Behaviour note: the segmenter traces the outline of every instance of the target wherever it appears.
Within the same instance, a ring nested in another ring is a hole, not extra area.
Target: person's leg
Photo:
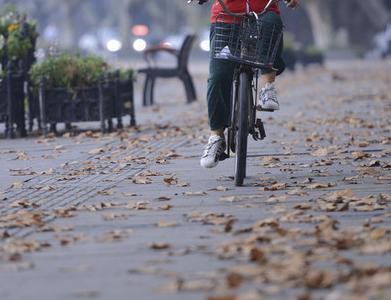
[[[209,70],[208,87],[207,92],[208,112],[210,129],[211,131],[209,140],[200,162],[201,166],[205,168],[211,168],[216,167],[220,159],[226,148],[224,133],[225,129],[229,126],[231,106],[231,94],[235,64],[227,60],[215,59],[213,51],[215,43],[215,29],[213,24],[211,30],[211,48]]]
[[[276,28],[278,27],[282,29],[283,25],[281,18],[279,15],[273,12],[269,12],[261,16],[261,20],[265,22],[263,26],[263,34],[267,37],[263,43],[266,47],[262,50],[262,54],[265,57],[269,56],[270,44],[272,45],[272,49],[274,48],[277,42],[279,42],[278,48],[276,52],[276,55],[274,60],[273,69],[266,70],[262,70],[262,79],[264,86],[261,90],[259,102],[258,107],[267,110],[273,111],[279,109],[279,104],[277,100],[277,94],[274,85],[277,76],[283,72],[285,68],[285,64],[282,58],[283,44],[283,40],[282,36],[281,39],[277,36],[273,34]]]
[[[209,73],[207,93],[209,123],[212,135],[216,135],[223,136],[225,128],[229,127],[229,120],[231,108],[231,94],[235,64],[231,61],[214,58],[214,54],[212,50],[210,54]],[[214,49],[215,37],[215,29],[213,24],[211,30],[211,48]]]

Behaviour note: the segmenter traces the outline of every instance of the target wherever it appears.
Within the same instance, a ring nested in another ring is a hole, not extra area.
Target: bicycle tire
[[[235,175],[235,186],[242,186],[246,175],[247,146],[248,141],[249,127],[249,95],[250,89],[249,74],[243,70],[240,74],[238,106],[239,106],[238,112],[237,125],[238,130],[236,136],[236,142]]]

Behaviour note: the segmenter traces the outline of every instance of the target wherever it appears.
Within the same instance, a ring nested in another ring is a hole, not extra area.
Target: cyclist
[[[220,160],[221,156],[226,151],[226,144],[224,136],[224,131],[229,125],[231,105],[231,93],[235,63],[230,61],[225,60],[215,59],[212,52],[210,56],[209,73],[207,95],[209,124],[211,131],[210,137],[200,161],[201,166],[205,168],[212,168],[217,166]],[[264,86],[261,90],[258,101],[257,108],[272,111],[280,109],[274,84],[277,75],[281,74],[286,68],[281,56],[283,46],[281,42],[273,68],[277,70],[262,70],[262,79]],[[244,13],[249,10],[259,13],[263,11],[269,1],[267,0],[225,0],[227,8],[233,12],[238,13]],[[213,50],[216,17],[224,11],[219,1],[215,0],[211,10],[211,19],[210,42]],[[270,8],[262,17],[265,22],[282,25],[278,4],[274,3]],[[284,0],[289,8],[297,8],[300,0]],[[210,0],[198,0],[198,4],[204,4]],[[228,17],[226,22],[230,22]]]

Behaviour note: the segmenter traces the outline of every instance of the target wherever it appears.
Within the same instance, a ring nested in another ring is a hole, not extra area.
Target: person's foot
[[[279,103],[277,99],[277,95],[276,90],[274,84],[267,83],[264,88],[262,88],[260,93],[259,96],[257,108],[258,110],[271,111],[279,110]]]
[[[215,135],[214,135],[209,138],[208,144],[205,147],[204,153],[200,161],[200,165],[204,168],[213,168],[217,166],[220,160],[220,158],[224,153],[226,146],[225,139],[222,137]]]

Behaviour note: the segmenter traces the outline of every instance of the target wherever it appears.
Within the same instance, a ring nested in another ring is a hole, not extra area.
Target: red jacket
[[[241,13],[246,12],[247,2],[246,0],[224,0],[227,6],[232,12]],[[259,13],[263,11],[269,0],[249,0],[250,10]],[[212,8],[211,19],[211,23],[215,23],[217,18],[220,13],[224,12],[222,7],[218,1],[219,0],[215,0]],[[278,4],[273,4],[270,8],[270,10],[279,14]],[[228,18],[223,18],[226,20],[223,22],[233,22]]]

